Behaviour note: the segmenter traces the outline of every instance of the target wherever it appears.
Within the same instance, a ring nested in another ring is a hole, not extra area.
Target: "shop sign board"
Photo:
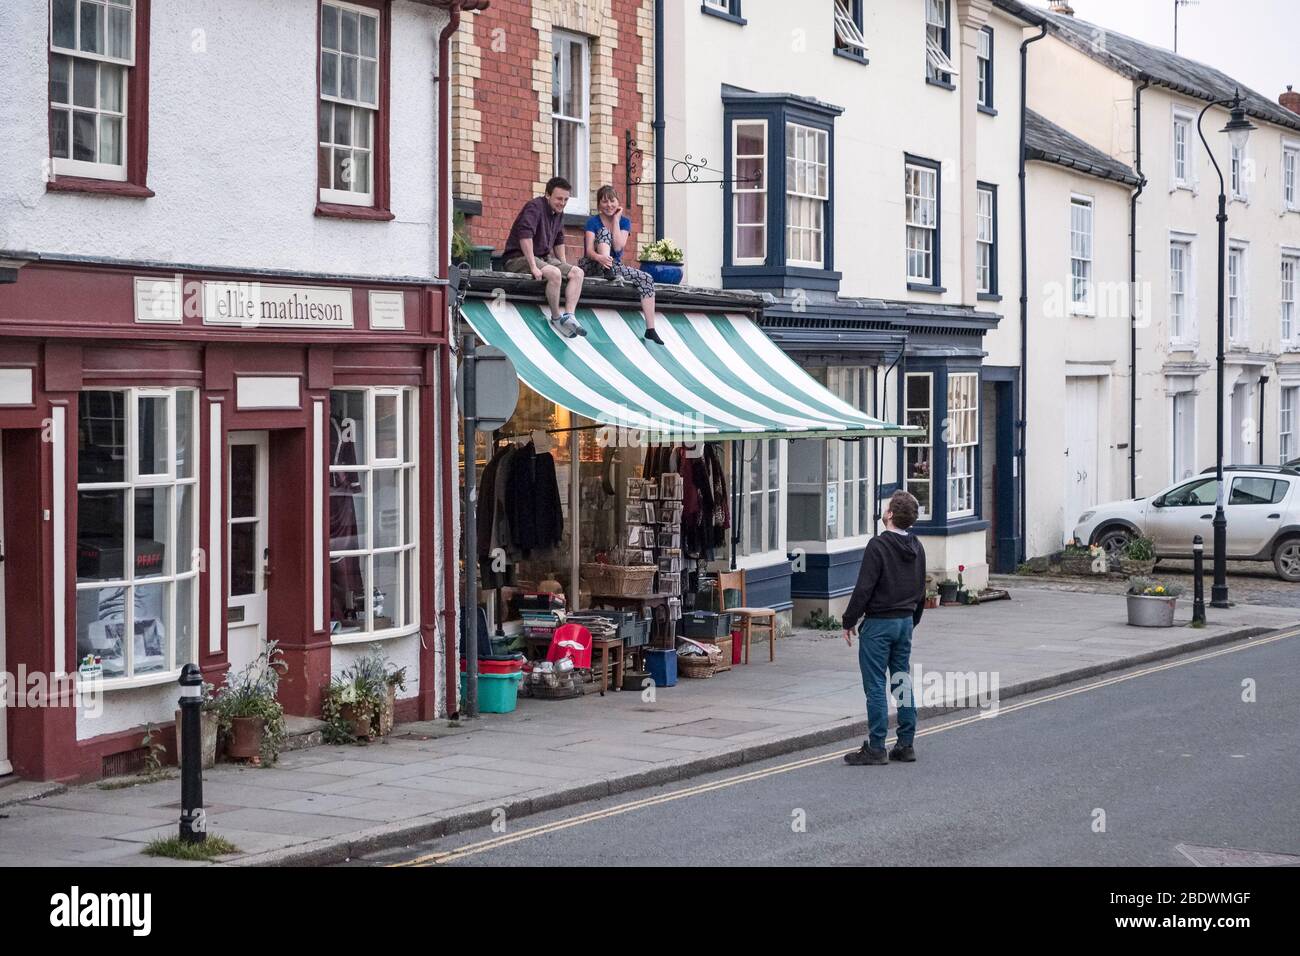
[[[204,324],[248,328],[268,327],[353,328],[352,292],[349,288],[276,285],[265,283],[205,281],[203,285]]]
[[[477,431],[490,432],[502,428],[514,413],[519,397],[519,380],[513,363],[503,351],[490,345],[479,345],[475,351],[475,364]],[[457,377],[456,385],[458,405],[464,410],[464,391],[465,365],[462,361]]]

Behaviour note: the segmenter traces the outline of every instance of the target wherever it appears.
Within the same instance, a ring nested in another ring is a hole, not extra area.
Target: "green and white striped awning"
[[[688,440],[716,440],[773,437],[799,438],[919,436],[923,430],[885,423],[864,414],[832,394],[787,356],[746,316],[689,312],[662,312],[655,325],[666,345],[645,342],[640,312],[609,308],[579,309],[578,316],[590,335],[566,340],[550,328],[542,305],[496,298],[466,301],[462,313],[481,339],[507,353],[521,380],[544,398],[597,423]]]

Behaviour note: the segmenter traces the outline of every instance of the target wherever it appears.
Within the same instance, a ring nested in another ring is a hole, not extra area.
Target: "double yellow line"
[[[453,850],[431,853],[390,865],[396,867],[430,866],[451,863],[467,857],[502,848],[526,840],[662,804],[834,761],[857,747],[818,756],[800,759],[762,770],[749,771],[725,779],[683,788],[672,792],[635,800],[476,842]],[[1008,705],[999,707],[918,730],[916,737],[923,737],[963,727],[974,723],[1186,665],[1262,646],[1300,635],[1300,627],[1191,657],[1175,660]],[[885,743],[892,743],[896,738],[892,736]]]

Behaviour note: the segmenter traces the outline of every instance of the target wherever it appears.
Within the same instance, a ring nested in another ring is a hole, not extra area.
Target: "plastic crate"
[[[707,611],[694,611],[682,616],[683,632],[686,637],[698,640],[703,639],[716,639],[730,636],[730,614]]]
[[[650,620],[643,618],[636,618],[620,627],[619,635],[623,638],[626,648],[642,647],[649,643],[650,627]]]

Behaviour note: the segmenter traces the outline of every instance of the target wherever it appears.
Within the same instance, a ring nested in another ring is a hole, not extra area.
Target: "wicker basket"
[[[692,678],[711,678],[722,664],[723,658],[721,649],[713,645],[706,645],[709,649],[708,655],[678,655],[677,667],[679,677]]]
[[[657,570],[657,565],[605,565],[605,574],[604,585],[599,592],[593,589],[593,593],[600,593],[608,596],[629,597],[649,596],[654,594],[654,581]]]

